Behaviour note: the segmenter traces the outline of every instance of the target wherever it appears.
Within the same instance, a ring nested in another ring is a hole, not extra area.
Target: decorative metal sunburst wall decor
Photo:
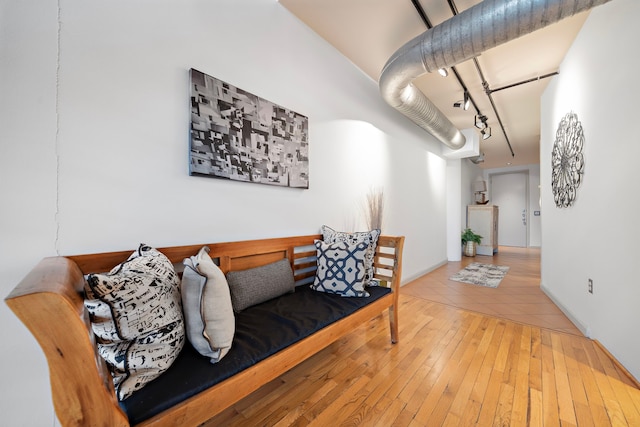
[[[555,203],[557,207],[568,207],[572,205],[575,199],[577,190],[580,184],[584,170],[584,158],[582,152],[584,141],[583,128],[575,113],[571,112],[566,114],[559,124],[552,152],[552,187]]]

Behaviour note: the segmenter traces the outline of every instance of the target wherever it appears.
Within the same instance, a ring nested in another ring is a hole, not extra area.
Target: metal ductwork
[[[480,3],[415,37],[394,53],[384,66],[379,81],[380,91],[386,102],[453,150],[461,148],[465,143],[465,137],[425,95],[411,83],[414,79],[425,73],[453,66],[479,55],[487,50],[599,5],[606,3],[611,0],[485,0]]]

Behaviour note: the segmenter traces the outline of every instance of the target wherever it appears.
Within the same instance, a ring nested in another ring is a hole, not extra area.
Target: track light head
[[[474,122],[475,127],[479,129],[483,129],[487,127],[487,117],[484,115],[476,115],[475,118],[475,124]]]
[[[484,128],[486,129],[481,130],[482,138],[484,140],[486,140],[491,137],[491,128],[489,127]]]
[[[461,108],[464,110],[468,110],[469,106],[470,106],[471,100],[469,94],[465,90],[464,95],[464,99],[456,102],[452,105],[456,108]]]
[[[440,68],[439,67],[438,72],[441,76],[446,77],[448,76],[448,70],[445,68]]]

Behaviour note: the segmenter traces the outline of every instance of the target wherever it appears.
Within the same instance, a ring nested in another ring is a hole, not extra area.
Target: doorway
[[[499,206],[498,239],[498,244],[504,246],[527,247],[528,241],[527,237],[528,229],[528,211],[527,207],[528,193],[528,174],[523,172],[516,172],[514,173],[494,174],[489,176],[489,181],[491,196],[491,204]]]

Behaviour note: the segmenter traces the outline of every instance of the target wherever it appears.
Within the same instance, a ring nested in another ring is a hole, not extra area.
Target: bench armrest
[[[36,339],[44,352],[49,366],[53,402],[60,422],[63,426],[129,426],[128,419],[120,407],[113,391],[112,379],[102,359],[96,353],[96,346],[82,298],[84,277],[74,262],[64,257],[51,257],[44,259],[25,277],[5,300],[7,304],[27,327]]]

